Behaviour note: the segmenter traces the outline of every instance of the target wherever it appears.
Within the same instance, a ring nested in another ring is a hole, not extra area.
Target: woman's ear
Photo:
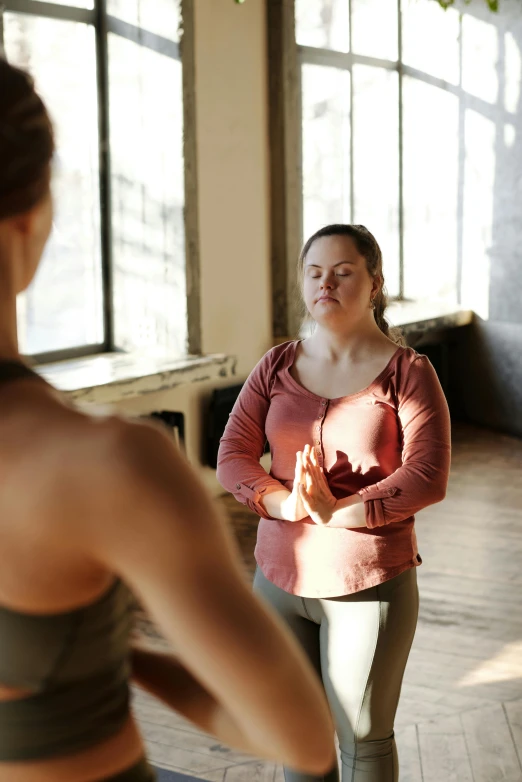
[[[48,194],[33,207],[20,214],[15,215],[9,219],[14,229],[25,238],[40,237],[49,234],[52,223],[52,206],[50,194]]]
[[[380,275],[376,275],[373,279],[372,283],[371,298],[373,299],[381,292],[383,285],[383,279]]]
[[[19,262],[19,283],[15,292],[19,293],[27,287],[33,279],[52,228],[53,216],[53,208],[51,195],[49,192],[38,204],[22,213],[14,216],[9,220],[14,241],[18,248]]]

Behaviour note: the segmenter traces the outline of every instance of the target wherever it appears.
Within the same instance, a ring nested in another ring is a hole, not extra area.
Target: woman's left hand
[[[311,519],[318,525],[327,525],[331,519],[336,505],[336,500],[330,490],[323,471],[318,462],[317,455],[314,447],[306,445],[303,452],[303,480],[299,488],[303,504]]]

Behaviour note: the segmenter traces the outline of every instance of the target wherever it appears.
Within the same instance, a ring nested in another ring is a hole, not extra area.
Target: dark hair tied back
[[[35,90],[32,78],[25,72],[9,64],[0,57],[0,220],[22,213],[32,208],[45,196],[49,188],[50,172],[50,165],[54,151],[54,140],[52,126],[47,110]]]

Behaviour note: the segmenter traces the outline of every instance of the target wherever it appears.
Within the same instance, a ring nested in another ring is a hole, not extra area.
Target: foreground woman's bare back
[[[104,499],[108,512],[112,497],[107,492],[115,466],[111,459],[116,440],[125,424],[117,419],[89,418],[64,405],[55,391],[42,382],[31,378],[0,384],[0,475],[0,538],[2,542],[3,564],[0,570],[0,606],[27,615],[53,615],[93,603],[106,591],[114,580],[114,574],[85,551],[89,519],[95,502],[101,512]],[[71,756],[27,762],[0,762],[0,782],[66,782],[86,782],[116,773],[136,762],[145,752],[139,733],[131,717],[117,734],[102,744]],[[32,695],[30,690],[4,686],[0,684],[0,701],[12,700]]]
[[[165,434],[154,428],[113,417],[88,417],[67,406],[55,391],[35,377],[0,384],[0,533],[4,564],[0,572],[0,606],[22,613],[48,615],[71,610],[96,601],[119,576],[131,587],[178,650],[180,664],[168,659],[149,661],[146,654],[136,653],[136,678],[201,727],[258,755],[283,758],[295,753],[295,763],[328,767],[330,720],[326,707],[318,725],[318,687],[285,635],[274,647],[274,620],[254,600],[238,566],[234,548],[205,493]],[[143,744],[131,716],[122,729],[110,739],[77,754],[43,760],[0,763],[0,782],[93,782],[130,767],[143,755]],[[26,696],[27,691],[0,686],[0,701]],[[289,696],[282,701],[277,697],[283,686]],[[288,723],[295,725],[295,735],[289,735]],[[245,731],[243,719],[251,717]]]

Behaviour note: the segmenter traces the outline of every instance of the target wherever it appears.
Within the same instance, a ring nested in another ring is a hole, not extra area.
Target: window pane
[[[108,0],[107,5],[108,14],[128,23],[149,31],[175,42],[179,41],[179,31],[181,20],[181,0]]]
[[[462,20],[462,86],[465,91],[478,98],[493,104],[497,102],[499,93],[499,83],[498,70],[491,65],[498,62],[501,56],[499,52],[499,30],[492,22],[477,19],[466,13]]]
[[[459,83],[459,20],[460,12],[454,8],[443,9],[436,0],[403,0],[402,11],[402,41],[403,63],[454,85]]]
[[[450,300],[455,302],[458,258],[458,146],[459,140],[458,97],[448,92],[410,77],[404,77],[404,103],[404,252],[405,296],[412,299]]]
[[[345,52],[349,51],[349,0],[296,0],[295,6],[296,20],[296,38],[298,44],[313,47],[330,49]]]
[[[303,226],[305,239],[324,224],[350,221],[350,76],[349,72],[333,68],[305,64],[302,69],[303,141]]]
[[[183,213],[184,199],[182,83],[181,63],[117,36],[109,35],[110,106],[115,314],[115,338],[118,346],[127,349],[157,346],[179,354],[186,353],[187,326]]]
[[[352,0],[352,48],[355,53],[384,59],[398,60],[398,16],[397,3],[392,0]]]
[[[399,295],[399,142],[398,117],[398,76],[396,72],[362,65],[353,65],[354,176],[354,222],[364,224],[375,236],[381,247],[383,255],[385,280],[390,295]]]
[[[30,354],[50,351],[103,342],[103,330],[99,200],[98,117],[94,29],[88,25],[15,14],[5,14],[5,39],[7,56],[11,62],[27,69],[34,75],[37,87],[49,109],[55,124],[57,143],[53,188],[55,203],[54,230],[35,280],[26,294],[19,298],[19,333],[22,352]]]

